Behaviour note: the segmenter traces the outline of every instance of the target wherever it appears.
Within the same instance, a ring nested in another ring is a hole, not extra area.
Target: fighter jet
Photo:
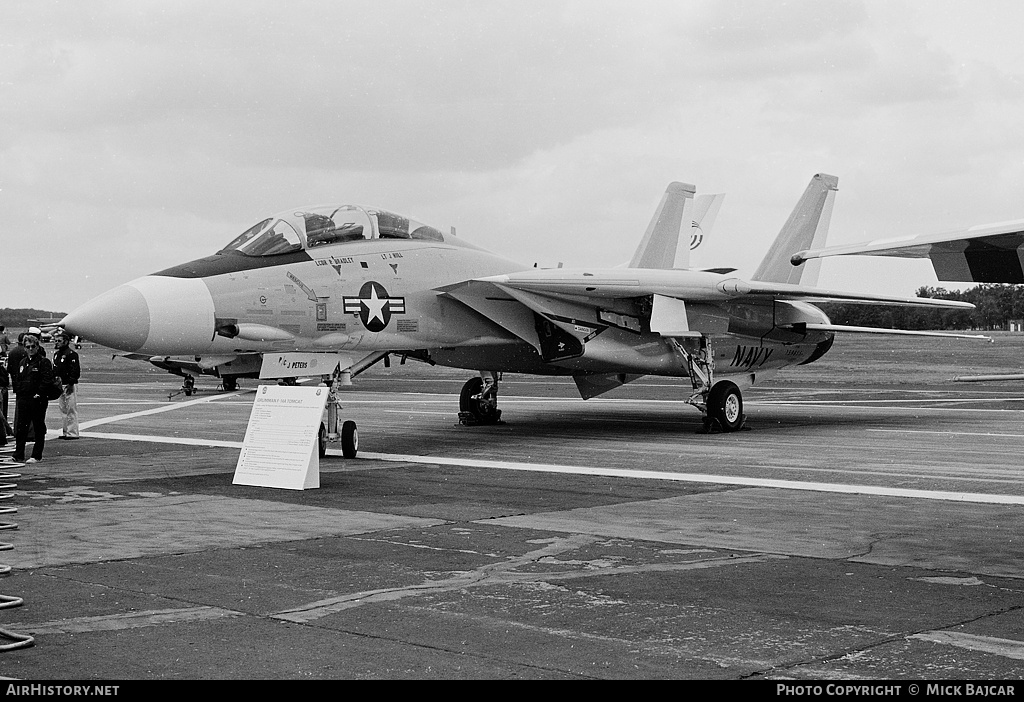
[[[695,186],[678,182],[669,184],[629,264],[614,268],[539,268],[507,259],[419,221],[376,208],[352,205],[302,207],[260,219],[214,254],[125,283],[75,309],[61,321],[65,329],[103,345],[137,355],[157,357],[188,356],[231,379],[247,373],[262,378],[319,377],[335,391],[360,372],[391,355],[477,371],[460,392],[459,419],[466,425],[499,422],[498,383],[502,373],[571,376],[585,400],[649,374],[682,378],[681,397],[702,412],[704,430],[733,432],[744,426],[742,391],[780,368],[814,362],[832,348],[835,332],[937,334],[835,325],[812,302],[830,301],[970,309],[966,302],[875,295],[818,288],[816,264],[793,266],[793,253],[824,244],[839,179],[823,174],[815,175],[759,267],[748,280],[736,276],[734,268],[691,269],[687,241],[694,242]],[[354,455],[353,426],[342,432],[341,419],[330,416],[321,430],[321,443],[342,437],[344,455]]]

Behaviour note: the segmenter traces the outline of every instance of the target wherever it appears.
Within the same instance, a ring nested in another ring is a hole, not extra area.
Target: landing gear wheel
[[[343,423],[341,434],[342,452],[344,457],[348,459],[355,458],[358,450],[358,433],[355,421],[348,420]]]
[[[494,424],[499,422],[501,412],[497,408],[495,401],[480,397],[483,390],[483,380],[479,377],[473,377],[465,383],[460,394],[460,407],[459,418],[461,423],[466,425],[485,424]]]
[[[318,434],[318,456],[323,459],[326,455],[328,440],[327,430],[323,422],[321,422]]]
[[[186,376],[183,381],[183,385],[182,390],[186,396],[190,396],[194,393],[195,379],[191,376]]]
[[[741,394],[739,388],[733,383],[729,381],[721,381],[713,386],[708,396],[707,405],[708,416],[718,424],[723,432],[732,432],[739,431],[743,426],[745,419]]]
[[[237,390],[238,385],[236,377],[227,376],[222,378],[222,384],[224,391],[231,392]]]

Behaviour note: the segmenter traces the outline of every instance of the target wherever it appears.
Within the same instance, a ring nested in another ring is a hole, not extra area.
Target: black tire
[[[717,422],[724,432],[732,432],[740,430],[743,426],[745,418],[743,412],[742,394],[736,384],[729,381],[722,381],[714,385],[708,397],[708,415]]]
[[[222,384],[224,391],[231,392],[237,390],[238,385],[237,378],[228,376],[222,378]]]
[[[321,422],[318,435],[318,454],[320,458],[324,458],[326,455],[328,441],[327,430],[324,424]]]
[[[481,377],[475,377],[468,380],[464,385],[460,393],[460,402],[459,406],[461,412],[469,412],[475,416],[479,416],[479,402],[472,397],[479,394],[482,390],[483,384]]]
[[[468,380],[464,385],[460,393],[460,413],[469,413],[479,423],[493,423],[497,421],[499,415],[495,403],[482,401],[475,397],[483,391],[483,380],[479,377],[475,377]]]
[[[356,457],[358,450],[358,433],[355,421],[348,420],[343,423],[341,434],[342,451],[344,458],[351,459]]]

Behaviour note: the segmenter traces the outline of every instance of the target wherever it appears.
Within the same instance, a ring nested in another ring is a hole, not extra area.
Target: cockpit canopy
[[[334,244],[388,238],[444,241],[444,237],[437,229],[413,220],[386,211],[347,205],[307,208],[278,214],[253,225],[217,253],[237,252],[249,256],[269,256]]]

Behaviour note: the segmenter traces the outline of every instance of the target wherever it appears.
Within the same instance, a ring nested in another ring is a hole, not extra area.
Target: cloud
[[[1023,12],[1014,4],[992,2],[985,13],[940,0],[926,6],[897,2],[624,2],[591,0],[303,2],[10,2],[0,29],[0,206],[5,215],[6,304],[69,309],[119,282],[212,252],[264,215],[299,205],[346,201],[406,212],[524,262],[613,264],[629,257],[669,180],[729,193],[706,251],[707,265],[738,265],[752,271],[812,174],[823,171],[841,176],[832,239],[849,242],[884,234],[914,234],[1019,217],[1024,172],[1022,52],[1014,32]],[[64,271],[66,284],[38,286],[34,272],[52,264]],[[49,264],[22,241],[46,241]],[[890,276],[857,284],[895,285]]]

